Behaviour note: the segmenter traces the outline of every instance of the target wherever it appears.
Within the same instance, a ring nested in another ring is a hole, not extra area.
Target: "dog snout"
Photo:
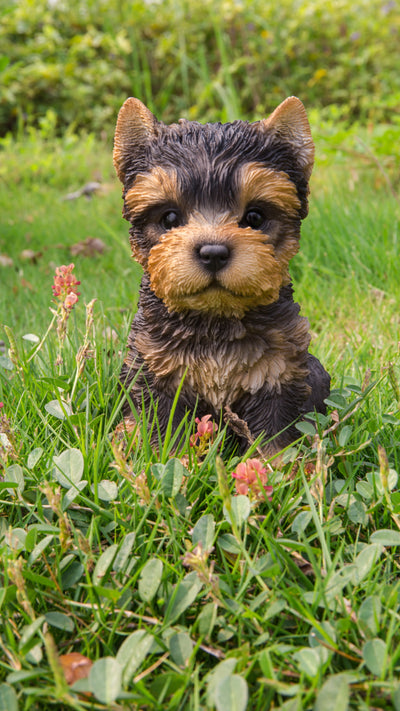
[[[204,268],[210,273],[214,274],[220,271],[228,264],[231,254],[230,248],[225,244],[211,243],[213,244],[202,244],[196,249],[198,258]]]

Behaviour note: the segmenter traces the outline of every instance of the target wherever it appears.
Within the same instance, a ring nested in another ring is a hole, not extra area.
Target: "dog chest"
[[[173,398],[184,377],[183,393],[192,400],[198,397],[216,410],[232,404],[245,393],[254,394],[261,388],[266,386],[272,392],[279,392],[283,385],[304,376],[304,367],[301,356],[304,348],[299,349],[299,344],[287,339],[287,335],[278,329],[268,332],[266,339],[254,334],[232,341],[220,343],[204,338],[202,343],[197,339],[179,339],[162,344],[157,336],[152,332],[140,330],[135,337],[135,346],[142,357],[148,369],[155,377],[159,388]]]

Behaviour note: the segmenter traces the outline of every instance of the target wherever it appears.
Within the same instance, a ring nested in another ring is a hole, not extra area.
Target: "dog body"
[[[282,103],[268,119],[251,124],[239,120],[230,124],[200,124],[183,120],[166,127],[137,99],[127,99],[119,114],[114,145],[114,164],[124,187],[124,216],[130,221],[131,251],[144,270],[137,312],[128,341],[128,352],[120,377],[137,411],[157,403],[157,415],[161,432],[165,433],[175,393],[183,382],[174,417],[176,425],[188,410],[219,419],[225,408],[245,422],[254,438],[264,432],[266,453],[275,453],[297,437],[293,422],[309,410],[325,411],[324,399],[329,393],[329,377],[318,360],[308,353],[309,337],[307,320],[299,315],[299,306],[294,303],[288,268],[289,260],[298,251],[301,221],[308,213],[308,182],[313,165],[314,149],[305,110],[299,99],[292,97]],[[124,415],[129,416],[130,409],[127,403]]]

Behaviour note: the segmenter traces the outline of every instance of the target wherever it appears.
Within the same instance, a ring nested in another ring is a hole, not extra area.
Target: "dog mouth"
[[[194,292],[191,292],[188,296],[198,297],[199,296],[206,295],[209,293],[220,293],[226,294],[237,297],[241,295],[235,292],[222,284],[214,277],[208,285]]]

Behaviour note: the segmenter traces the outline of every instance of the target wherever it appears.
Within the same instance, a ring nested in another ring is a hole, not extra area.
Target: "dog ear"
[[[269,132],[273,132],[281,139],[291,145],[308,181],[311,175],[314,162],[314,144],[312,139],[310,127],[305,109],[301,101],[297,97],[293,96],[283,101],[268,118],[261,121],[261,125]]]
[[[131,97],[126,100],[120,110],[118,116],[114,140],[113,160],[115,169],[120,180],[123,184],[125,178],[126,168],[129,157],[138,145],[148,142],[154,134],[157,120],[151,112],[140,100]]]

